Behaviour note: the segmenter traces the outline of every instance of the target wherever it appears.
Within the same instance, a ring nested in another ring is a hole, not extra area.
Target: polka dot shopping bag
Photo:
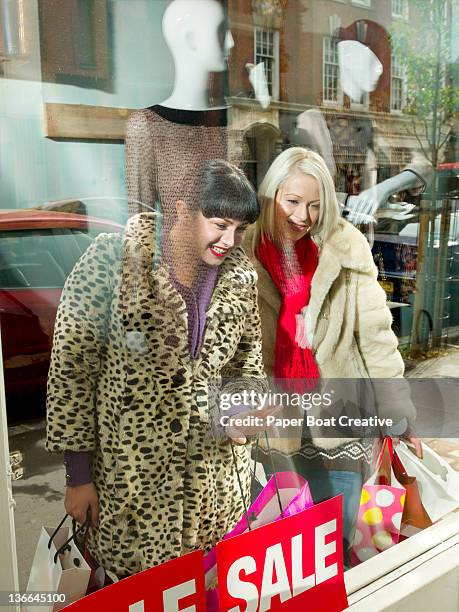
[[[406,494],[406,490],[396,479],[391,466],[393,457],[393,448],[391,438],[386,438],[383,443],[374,474],[363,486],[361,496],[357,526],[352,551],[352,565],[357,565],[398,543],[400,534],[401,524]]]

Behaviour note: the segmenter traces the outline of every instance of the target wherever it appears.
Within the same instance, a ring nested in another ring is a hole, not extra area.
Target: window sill
[[[350,110],[359,111],[369,111],[369,105],[367,104],[351,103],[350,106]]]
[[[351,4],[354,6],[368,10],[370,10],[372,9],[372,5],[370,4],[371,5],[362,4],[358,2],[355,0],[351,0]]]
[[[322,107],[324,108],[336,110],[340,110],[343,108],[341,104],[336,102],[334,102],[322,101]]]

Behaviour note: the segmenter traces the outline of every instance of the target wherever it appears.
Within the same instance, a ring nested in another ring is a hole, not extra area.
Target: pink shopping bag
[[[273,522],[296,514],[312,506],[313,502],[307,481],[302,477],[294,472],[276,472],[270,479],[264,488],[235,527],[229,533],[224,536],[223,540],[245,533],[249,530],[247,520],[248,515],[251,529],[255,529]],[[207,611],[211,612],[219,610],[218,590],[216,586],[217,575],[216,564],[216,548],[213,548],[204,558],[204,567],[206,576],[207,600]]]
[[[357,526],[352,551],[351,565],[355,566],[398,543],[405,500],[406,490],[397,480],[391,467],[393,459],[393,448],[391,439],[386,437],[374,473],[371,477],[363,486],[361,496]]]

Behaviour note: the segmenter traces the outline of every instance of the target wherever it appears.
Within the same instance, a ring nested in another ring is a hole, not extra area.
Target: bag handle
[[[244,512],[247,522],[248,528],[251,532],[251,526],[248,511],[247,503],[245,498],[239,473],[237,467],[237,462],[234,449],[234,445],[232,441],[230,442],[233,461],[233,467],[235,468],[239,489],[243,503],[244,508]]]
[[[253,488],[256,478],[257,480],[256,473],[257,465],[258,461],[259,441],[259,436],[257,433],[256,439],[256,443],[254,455],[255,455],[254,462],[252,477],[250,487],[251,497],[252,499],[253,492]]]
[[[274,464],[274,461],[271,454],[271,449],[270,447],[268,435],[266,431],[264,433],[271,465],[273,471],[272,472],[274,480],[276,491],[281,517],[282,518],[284,518],[284,514],[281,501],[279,489],[277,480],[277,476]]]
[[[77,521],[74,519],[72,519],[72,532],[75,544],[80,551],[81,554],[84,555],[84,551],[91,521],[90,511],[88,508],[86,521],[77,529]],[[81,533],[82,535],[81,541],[79,537]],[[84,531],[83,530],[84,527],[86,527]]]
[[[366,482],[367,485],[374,485],[377,481],[381,484],[390,484],[390,472],[392,463],[392,459],[394,455],[392,439],[386,436],[382,441],[381,447],[376,461],[373,468],[372,474]],[[388,460],[384,466],[384,456],[387,452],[389,455]],[[383,475],[383,482],[379,482]]]
[[[235,469],[240,493],[244,508],[244,513],[246,518],[249,531],[253,530],[252,529],[249,514],[240,476],[237,466],[237,461],[234,449],[234,443],[230,441],[234,468]],[[284,518],[284,512],[282,506],[280,495],[274,463],[271,453],[267,432],[265,431],[264,433],[273,472],[274,483],[275,483],[276,494],[279,506],[281,517]],[[250,488],[251,492],[255,478],[256,469],[258,457],[259,435],[257,435],[256,448],[256,452],[253,471]]]
[[[88,511],[87,517],[84,523],[77,528],[76,527],[76,520],[72,518],[72,535],[61,547],[57,549],[53,559],[55,564],[57,562],[58,556],[66,551],[71,549],[69,545],[73,539],[77,544],[77,537],[84,532],[83,543],[86,539],[90,524],[90,516]],[[48,542],[48,549],[50,550],[53,540],[56,535],[65,522],[69,515],[65,514],[64,518],[62,520],[54,531],[50,538]]]
[[[381,448],[376,465],[376,469],[379,469],[381,467],[384,455],[385,452],[388,451],[391,459],[392,460],[394,453],[392,438],[388,436],[386,436],[383,440]]]
[[[65,514],[63,519],[61,521],[58,526],[54,531],[50,537],[48,543],[48,549],[50,550],[52,542],[54,538],[63,525],[69,515],[67,514]]]

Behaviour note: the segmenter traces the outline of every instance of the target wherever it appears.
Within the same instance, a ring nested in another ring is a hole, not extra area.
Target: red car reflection
[[[7,407],[12,399],[25,394],[45,391],[55,317],[63,285],[72,268],[97,235],[103,232],[120,232],[123,226],[114,222],[76,214],[52,211],[34,211],[0,212],[0,314]]]

